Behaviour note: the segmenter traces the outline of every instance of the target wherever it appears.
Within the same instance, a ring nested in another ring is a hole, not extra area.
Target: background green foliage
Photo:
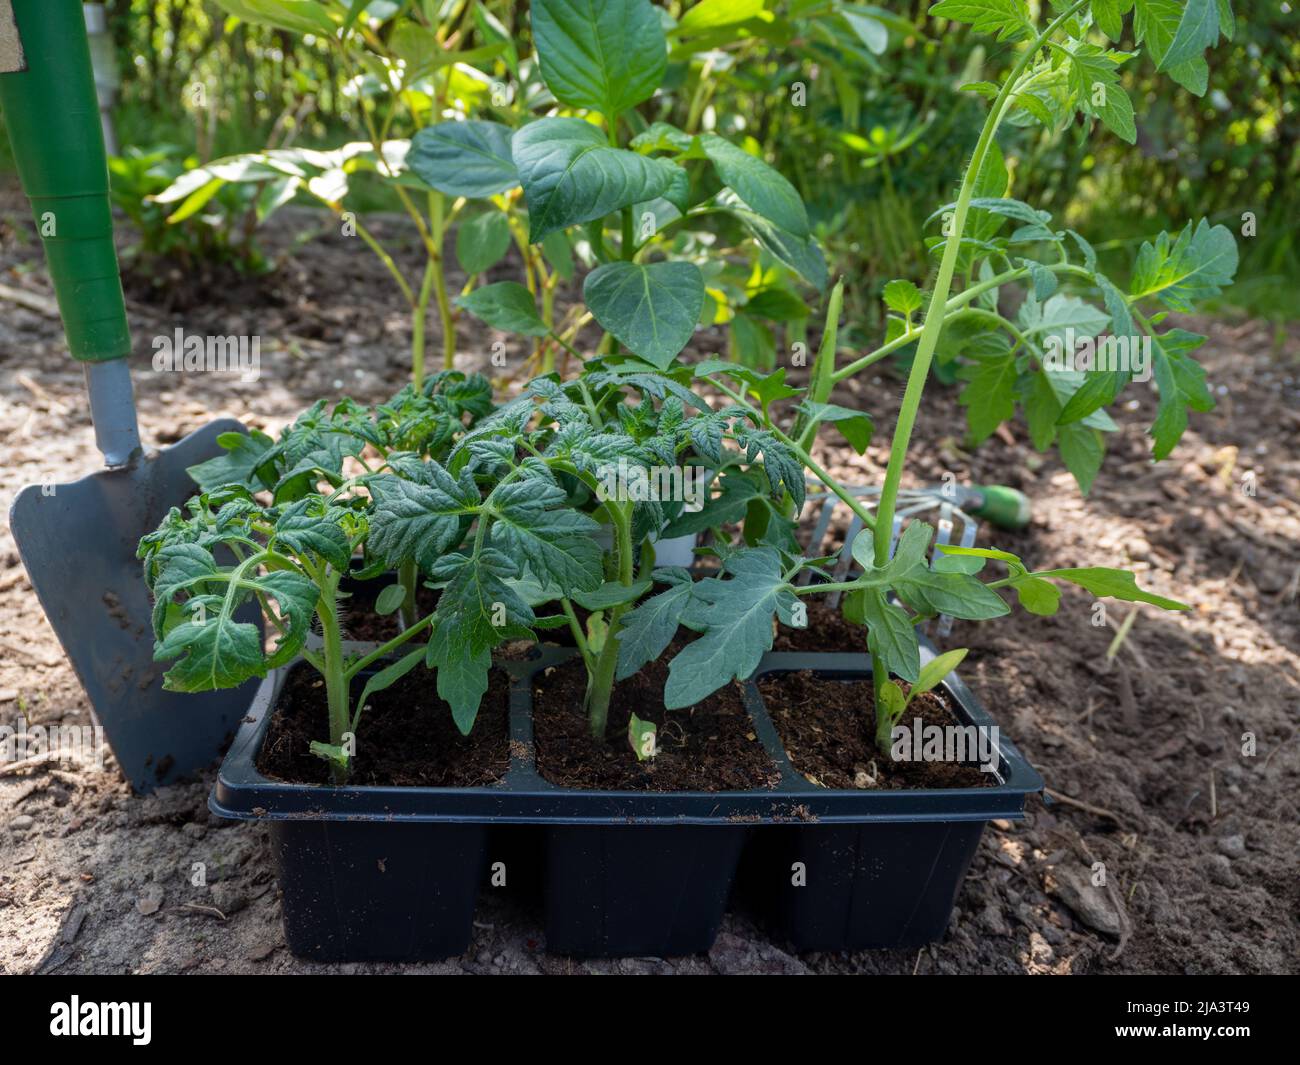
[[[984,101],[959,86],[974,81],[999,81],[1014,47],[929,14],[932,0],[873,6],[830,0],[700,3],[689,0],[664,4],[688,29],[669,57],[663,92],[645,106],[646,113],[691,131],[713,130],[776,161],[801,193],[835,272],[846,275],[851,329],[877,330],[881,291],[887,280],[926,274],[922,224],[936,203],[947,202],[973,145]],[[1013,196],[1040,206],[1086,236],[1098,235],[1102,262],[1119,273],[1145,238],[1203,216],[1239,231],[1243,211],[1256,214],[1259,236],[1241,242],[1242,267],[1229,298],[1259,313],[1293,315],[1294,303],[1283,296],[1300,273],[1294,221],[1300,214],[1300,120],[1296,79],[1300,64],[1300,7],[1267,0],[1241,0],[1236,5],[1236,35],[1208,53],[1210,91],[1200,98],[1183,91],[1149,64],[1127,64],[1121,74],[1138,115],[1136,148],[1109,134],[1089,136],[1080,122],[1054,137],[1029,124],[1000,138],[1013,168]],[[334,147],[358,127],[356,89],[324,40],[230,18],[213,0],[110,0],[106,5],[124,82],[115,120],[124,149],[206,161],[266,146]],[[528,5],[489,0],[435,0],[420,4],[461,31],[460,49],[491,45],[495,26],[524,43],[529,39]],[[744,24],[748,39],[707,50],[718,10],[763,12]],[[363,182],[361,207],[397,207],[390,190]],[[483,65],[489,75],[509,81],[519,58],[513,49]],[[189,252],[231,258],[230,249],[210,235],[193,238]],[[410,5],[414,0],[374,0],[373,13]],[[240,266],[260,267],[255,252],[232,255]],[[0,170],[11,169],[7,139],[0,138]],[[805,86],[805,106],[791,105],[794,85]],[[203,86],[207,107],[195,105],[194,86]]]

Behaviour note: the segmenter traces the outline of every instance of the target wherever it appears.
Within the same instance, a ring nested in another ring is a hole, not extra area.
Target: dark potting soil
[[[640,791],[720,791],[775,787],[780,774],[755,734],[752,722],[744,706],[739,685],[735,681],[692,707],[668,711],[663,708],[663,691],[668,675],[667,661],[681,648],[675,643],[663,656],[636,675],[614,686],[605,739],[593,739],[583,707],[587,673],[578,659],[540,673],[534,686],[534,734],[538,772],[549,782],[566,787]],[[631,714],[656,724],[657,756],[638,762],[628,740],[628,725]]]
[[[758,685],[768,711],[794,768],[812,783],[835,789],[872,788],[890,789],[973,788],[992,786],[998,782],[995,774],[982,772],[976,762],[896,761],[881,754],[874,744],[875,720],[871,680],[846,681],[820,676],[809,670],[761,678]],[[913,728],[913,720],[919,717],[925,726],[948,726],[962,724],[939,692],[925,692],[908,706],[901,723]]]
[[[783,625],[778,626],[772,650],[780,652],[867,653],[866,628],[849,622],[844,618],[839,606],[831,607],[822,600],[805,598],[801,600],[807,605],[807,626],[801,630]]]
[[[418,667],[395,684],[370,698],[358,728],[357,753],[350,785],[360,786],[474,787],[494,784],[504,777],[508,764],[508,676],[494,669],[475,724],[469,736],[463,736],[454,723],[449,706],[437,697],[433,673]],[[292,783],[330,784],[327,762],[310,752],[310,742],[328,738],[328,718],[323,679],[311,667],[299,666],[293,670],[283,686],[257,765],[265,776]]]
[[[357,588],[346,598],[341,601],[343,614],[342,625],[347,639],[358,641],[384,643],[400,633],[398,611],[384,616],[375,612],[375,601],[381,591],[393,581],[375,580]],[[436,608],[439,591],[421,586],[416,593],[416,600],[419,617],[424,618]]]

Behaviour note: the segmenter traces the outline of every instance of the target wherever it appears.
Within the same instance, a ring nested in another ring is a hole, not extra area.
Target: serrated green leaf
[[[1156,67],[1160,70],[1168,70],[1192,59],[1201,57],[1204,51],[1217,43],[1220,29],[1218,0],[1187,0],[1179,24],[1167,51]]]
[[[1219,295],[1223,288],[1232,282],[1238,266],[1238,252],[1235,239],[1225,225],[1210,225],[1207,219],[1201,219],[1197,224],[1189,223],[1173,241],[1167,232],[1162,232],[1154,242],[1144,242],[1135,261],[1131,286],[1133,300],[1155,297],[1172,309],[1185,312],[1194,311],[1196,302]]]
[[[603,610],[633,602],[651,588],[652,582],[648,579],[636,581],[627,585],[617,581],[605,581],[592,590],[573,592],[569,597],[586,609],[594,611]]]
[[[693,586],[688,576],[687,580],[679,580],[666,590],[646,599],[622,617],[621,622],[616,680],[624,680],[638,672],[645,665],[659,658],[671,643],[678,630],[683,612],[691,601]]]
[[[431,461],[427,465],[428,484],[388,474],[372,477],[367,482],[374,499],[368,543],[369,552],[392,569],[412,561],[429,571],[442,555],[459,544],[468,520],[479,510],[480,498],[472,477],[464,471],[456,478],[440,465]]]
[[[904,279],[897,279],[889,282],[883,288],[883,298],[886,306],[900,314],[909,316],[923,306],[923,295],[917,286],[911,281]]]
[[[1215,401],[1207,385],[1205,370],[1190,355],[1202,345],[1206,337],[1179,329],[1173,329],[1164,334],[1152,336],[1153,374],[1160,398],[1156,417],[1150,430],[1153,440],[1153,457],[1157,460],[1167,457],[1181,437],[1188,423],[1188,408],[1202,413],[1214,409]]]
[[[732,680],[749,677],[773,643],[773,617],[779,615],[788,621],[798,598],[783,578],[779,554],[771,548],[754,548],[732,555],[724,565],[729,579],[708,578],[695,584],[691,599],[681,616],[682,622],[703,634],[680,651],[669,665],[669,678],[664,690],[665,708],[672,709],[693,706]]]
[[[544,584],[549,582],[572,593],[590,591],[600,586],[603,578],[601,549],[593,537],[601,526],[586,514],[563,506],[566,496],[564,490],[556,485],[530,478],[501,485],[490,494],[485,507],[495,516],[491,528],[492,541],[508,555],[525,562],[532,575]]]

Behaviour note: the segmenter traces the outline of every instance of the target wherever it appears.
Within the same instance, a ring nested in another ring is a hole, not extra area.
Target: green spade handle
[[[107,164],[83,11],[79,0],[0,0],[0,6],[11,5],[26,62],[26,70],[0,74],[0,102],[21,180],[42,239],[69,347],[75,360],[93,363],[122,358],[130,353],[131,343],[112,232]]]

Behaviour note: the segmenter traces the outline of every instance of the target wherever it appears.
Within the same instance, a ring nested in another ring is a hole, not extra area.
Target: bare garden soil
[[[984,836],[943,941],[917,951],[795,955],[741,915],[729,915],[713,951],[700,957],[576,962],[547,954],[539,913],[501,891],[484,888],[471,949],[460,959],[401,972],[841,972],[902,973],[1291,972],[1300,967],[1300,387],[1300,330],[1226,316],[1178,321],[1211,337],[1199,355],[1216,387],[1217,410],[1197,416],[1171,458],[1153,466],[1142,427],[1154,416],[1154,391],[1134,388],[1135,402],[1086,501],[1056,458],[1038,456],[1017,427],[968,452],[955,391],[933,385],[915,432],[909,485],[939,484],[948,472],[961,483],[1008,483],[1032,497],[1035,520],[1019,535],[982,529],[980,543],[1014,551],[1036,567],[1098,564],[1134,567],[1143,585],[1193,604],[1184,615],[1144,607],[1113,657],[1106,653],[1131,606],[1113,603],[1097,626],[1090,596],[1067,591],[1057,618],[1013,614],[978,626],[958,623],[942,646],[971,648],[960,675],[1048,782],[1022,823],[993,822]],[[284,946],[273,866],[263,828],[215,820],[205,807],[215,768],[194,782],[133,798],[108,755],[101,767],[89,762],[0,769],[0,972],[258,972],[400,970],[392,965],[328,966],[299,961]],[[316,398],[387,399],[405,376],[410,322],[382,267],[315,213],[284,209],[267,237],[273,253],[306,227],[323,229],[276,273],[234,287],[161,272],[128,279],[138,403],[145,439],[166,444],[224,413],[272,433]],[[68,358],[36,236],[16,186],[0,186],[0,283],[27,295],[22,305],[0,296],[0,494],[7,500],[24,483],[71,481],[98,466],[80,371]],[[89,725],[89,705],[35,599],[0,511],[0,726]],[[200,334],[262,337],[261,380],[152,372],[152,339],[181,329]],[[884,370],[841,388],[832,400],[873,413],[878,437],[861,458],[827,440],[817,458],[854,483],[880,483],[902,383]],[[458,368],[484,369],[495,334],[462,317]],[[420,249],[398,220],[374,222],[414,275]],[[716,354],[721,336],[702,331],[692,349]],[[510,364],[522,378],[523,346],[505,337]],[[510,279],[518,264],[507,259],[489,280]],[[1106,865],[1106,887],[1093,887],[1092,863]],[[208,870],[204,887],[192,884],[194,862]],[[430,323],[430,350],[439,351],[436,319]]]

